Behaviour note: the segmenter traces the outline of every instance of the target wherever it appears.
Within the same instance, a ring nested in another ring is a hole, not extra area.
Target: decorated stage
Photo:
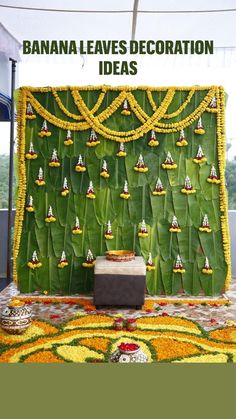
[[[229,288],[231,274],[227,203],[227,194],[225,186],[225,156],[224,89],[218,86],[166,87],[137,87],[87,86],[81,87],[36,88],[24,87],[19,90],[18,117],[19,192],[16,215],[14,243],[14,279],[22,293],[30,293],[36,291],[64,295],[93,292],[95,258],[102,256],[108,251],[121,250],[131,250],[138,256],[142,256],[146,265],[146,288],[150,295],[176,295],[182,292],[192,295],[218,296]]]
[[[3,308],[2,327],[0,338],[0,362],[236,362],[236,282],[231,283],[230,243],[228,224],[227,193],[225,185],[225,156],[224,89],[219,86],[165,87],[134,87],[88,86],[84,87],[35,88],[26,86],[19,90],[18,111],[18,162],[19,186],[15,224],[13,259],[13,271],[14,283],[1,293],[0,303]]]

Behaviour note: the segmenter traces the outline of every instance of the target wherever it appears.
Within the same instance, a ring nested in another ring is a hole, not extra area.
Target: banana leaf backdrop
[[[146,260],[151,252],[156,269],[146,274],[147,291],[151,294],[178,294],[183,288],[188,295],[197,295],[203,291],[205,295],[218,295],[224,290],[229,268],[222,238],[221,215],[227,217],[227,208],[220,209],[220,186],[207,183],[212,163],[220,173],[217,139],[217,118],[220,112],[209,112],[207,106],[201,115],[206,133],[202,135],[194,134],[197,118],[192,118],[191,123],[184,127],[188,144],[185,148],[176,146],[182,121],[194,112],[203,102],[211,88],[196,88],[192,97],[182,111],[172,118],[165,116],[154,122],[159,147],[149,147],[150,129],[132,141],[125,142],[126,157],[116,157],[120,138],[108,139],[97,133],[101,144],[90,148],[86,144],[90,136],[91,126],[85,124],[83,129],[77,129],[78,120],[72,116],[81,114],[72,91],[78,92],[90,111],[98,100],[100,94],[104,91],[104,98],[94,114],[95,118],[109,107],[122,91],[132,92],[134,98],[149,117],[153,115],[153,110],[145,88],[114,89],[104,86],[100,88],[67,88],[53,89],[21,88],[18,120],[19,128],[19,187],[21,191],[17,211],[15,239],[15,275],[20,291],[26,293],[35,291],[64,294],[85,293],[93,291],[93,270],[82,267],[89,248],[95,256],[103,255],[107,249],[132,249]],[[121,115],[121,105],[103,122],[103,126],[118,132],[134,130],[142,125],[135,112],[128,116]],[[187,99],[191,88],[177,88],[167,110],[169,114],[174,113]],[[157,109],[161,106],[168,90],[152,88],[151,93]],[[178,167],[174,170],[165,170],[160,166],[169,150]],[[187,174],[197,192],[189,196],[180,192]],[[149,169],[147,173],[139,173],[133,170],[141,152]],[[198,230],[204,213],[208,214],[212,232],[207,234]],[[201,144],[208,161],[201,166],[192,162]],[[153,196],[152,192],[159,176],[167,192],[165,196]],[[172,271],[177,254],[181,255],[186,273],[180,274]],[[27,263],[31,258],[35,249],[42,266],[38,269],[29,269]],[[58,151],[61,167],[51,168],[48,164],[54,148]],[[145,219],[149,233],[147,238],[138,238],[139,223]],[[178,234],[168,231],[174,214],[183,230]],[[41,138],[38,134],[45,118],[52,136]],[[75,168],[80,153],[88,169],[82,173],[76,173]],[[40,188],[35,183],[40,166],[43,168],[46,185]],[[114,240],[106,240],[104,236],[107,220],[111,220]],[[24,158],[30,146],[31,141],[38,156],[36,160],[28,160]],[[25,119],[26,103],[32,103],[36,119]],[[99,176],[104,158],[107,162],[110,176],[107,180]],[[85,198],[90,179],[93,183],[96,199],[92,200]],[[212,275],[203,275],[202,270],[206,255],[213,270]],[[35,212],[29,213],[24,210],[29,194],[33,197]],[[64,177],[67,177],[70,193],[65,198],[60,195]],[[71,233],[78,215],[83,232],[80,236]],[[57,265],[64,249],[69,265],[60,270]],[[44,223],[50,204],[56,219],[55,223]],[[69,125],[72,130],[73,145],[65,146],[64,142]],[[128,183],[130,199],[125,200],[120,197],[126,179]],[[180,122],[177,129],[162,129],[162,123],[172,124]],[[47,115],[52,115],[62,122],[58,125]],[[45,109],[51,113],[45,115]],[[220,89],[215,86],[215,93]],[[217,103],[218,111],[221,103]],[[81,120],[84,124],[83,114]]]

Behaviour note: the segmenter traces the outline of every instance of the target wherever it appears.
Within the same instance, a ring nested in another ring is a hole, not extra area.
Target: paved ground
[[[179,306],[173,304],[169,304],[164,306],[157,306],[158,310],[155,310],[150,313],[145,311],[127,310],[109,309],[97,311],[98,312],[104,312],[114,314],[120,313],[123,317],[137,317],[140,315],[169,315],[180,316],[195,320],[207,330],[221,327],[233,324],[233,321],[236,325],[236,277],[232,281],[230,289],[225,295],[231,303],[230,306],[208,306],[183,304]],[[74,316],[78,313],[83,313],[84,309],[74,305],[70,305],[61,303],[53,304],[35,303],[31,305],[34,318],[39,319],[48,320],[54,323],[60,323]],[[13,282],[0,293],[0,311],[12,297],[18,294],[18,292]],[[147,296],[148,299],[153,298]]]

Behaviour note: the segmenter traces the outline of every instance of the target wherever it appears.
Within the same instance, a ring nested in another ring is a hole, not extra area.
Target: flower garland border
[[[18,154],[18,195],[16,211],[15,220],[14,230],[13,249],[13,281],[17,282],[17,274],[16,263],[19,250],[22,231],[24,216],[24,212],[26,193],[26,178],[25,155],[25,139],[26,117],[26,91],[22,89],[19,99],[17,113],[17,128],[18,144],[17,148]]]
[[[226,147],[225,126],[225,95],[223,87],[219,87],[216,92],[217,103],[219,107],[219,111],[217,114],[217,142],[218,156],[219,172],[221,181],[220,184],[220,211],[223,213],[220,218],[221,220],[221,228],[223,245],[225,261],[228,267],[227,272],[225,284],[225,290],[227,291],[230,285],[232,274],[231,269],[230,246],[230,237],[228,219],[228,206],[227,193],[225,185],[225,167],[226,163],[225,154]]]
[[[143,310],[149,309],[152,310],[155,304],[168,305],[176,305],[209,305],[214,306],[215,304],[221,306],[226,305],[230,305],[230,301],[226,298],[208,298],[202,299],[198,298],[194,299],[190,298],[186,299],[180,297],[169,299],[171,298],[150,298],[146,297],[143,307]],[[23,301],[26,303],[35,303],[33,302],[51,304],[55,303],[76,304],[74,305],[82,304],[86,307],[86,302],[91,311],[96,310],[91,299],[86,300],[84,297],[73,297],[67,296],[63,297],[59,296],[58,297],[52,296],[35,296],[33,295],[25,296],[17,295],[17,300]]]

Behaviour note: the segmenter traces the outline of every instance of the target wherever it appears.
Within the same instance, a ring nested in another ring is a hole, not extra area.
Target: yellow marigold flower
[[[27,119],[31,120],[36,118],[36,115],[34,114],[30,115],[26,114],[25,117]]]
[[[165,190],[161,191],[155,191],[155,189],[152,193],[152,195],[157,196],[161,196],[166,194],[166,191]]]
[[[38,133],[38,134],[41,138],[45,136],[47,137],[51,136],[51,132],[49,131],[41,131],[39,132]]]
[[[64,140],[64,145],[68,146],[73,144],[73,140],[71,139],[66,139],[68,140]]]
[[[70,264],[66,261],[61,261],[63,262],[59,262],[57,266],[59,266],[57,267],[63,269],[65,267],[69,265]]]
[[[204,232],[210,233],[212,231],[211,228],[207,227],[199,227],[199,231]]]
[[[162,163],[162,168],[165,169],[171,169],[169,170],[174,169],[178,168],[177,167],[177,164],[175,163],[171,165],[172,164],[168,164]]]
[[[47,217],[45,218],[45,222],[49,223],[57,221],[55,220],[57,219],[53,216],[49,217]]]
[[[102,171],[101,173],[100,171],[100,176],[105,178],[109,178],[110,176],[108,172],[106,171]]]
[[[138,236],[144,238],[148,237],[148,232],[138,232]]]
[[[126,199],[126,200],[130,198],[130,194],[129,193],[125,193],[123,191],[120,195],[121,198]]]
[[[159,141],[158,140],[154,140],[152,138],[148,143],[149,146],[151,147],[155,147],[159,145]]]
[[[155,265],[148,265],[147,263],[146,268],[146,270],[150,272],[150,271],[154,271],[156,269]]]
[[[181,188],[181,192],[187,194],[192,194],[196,192],[196,190],[194,189],[187,189],[183,188],[182,190]]]
[[[25,157],[27,157],[25,158],[29,160],[33,160],[37,159],[38,155],[36,153],[30,154],[32,153],[26,153]]]
[[[48,295],[48,291],[46,290],[44,290],[43,293],[44,295]]]
[[[187,140],[183,139],[184,140],[178,141],[177,140],[176,144],[178,147],[182,147],[188,145],[188,144]]]
[[[44,180],[36,179],[35,182],[38,186],[42,186],[46,184]]]
[[[114,238],[114,236],[110,234],[105,234],[104,237],[108,240],[110,240]]]
[[[92,262],[84,262],[83,261],[82,266],[88,268],[92,268],[95,264],[96,261],[95,260]]]
[[[59,161],[57,162],[51,161],[53,162],[49,162],[49,166],[52,167],[60,167],[60,162]]]
[[[209,178],[208,176],[207,181],[207,182],[216,184],[220,184],[221,180],[219,179],[213,178]]]
[[[214,272],[212,271],[214,270],[210,269],[203,268],[202,271],[202,273],[210,275]]]
[[[115,154],[119,157],[124,157],[128,154],[124,151],[120,151]]]
[[[82,234],[82,230],[80,228],[76,229],[78,228],[74,228],[72,231],[72,234],[77,235],[78,235]]]
[[[75,171],[78,172],[85,172],[86,171],[86,167],[84,166],[76,165],[75,167]]]
[[[134,170],[141,173],[144,173],[148,171],[148,167],[134,167]]]
[[[201,159],[194,158],[193,161],[197,164],[201,164],[207,161],[207,158],[206,157],[202,157]]]
[[[194,133],[201,135],[203,135],[205,132],[206,131],[202,128],[195,128],[194,131]]]
[[[27,212],[35,212],[35,211],[34,207],[30,206],[26,206],[26,208],[25,208]]]
[[[181,230],[180,228],[176,228],[171,227],[170,226],[169,231],[172,232],[178,233],[182,231]]]
[[[87,192],[86,197],[90,199],[95,199],[96,197],[97,196],[93,193],[88,193]]]
[[[20,307],[25,305],[24,301],[22,301],[18,299],[14,299],[7,305],[10,307]]]
[[[131,113],[129,110],[125,109],[124,108],[121,112],[122,115],[129,116]]]
[[[27,266],[32,269],[40,268],[42,265],[42,263],[41,262],[33,263],[31,261],[27,263]]]
[[[88,147],[94,147],[98,145],[99,143],[100,145],[100,141],[98,140],[96,141],[87,141],[86,144]]]
[[[69,194],[69,189],[64,189],[66,190],[61,191],[61,196],[65,197],[66,196]]]
[[[173,268],[173,272],[176,273],[185,273],[185,269],[181,268],[183,269],[177,268]]]

